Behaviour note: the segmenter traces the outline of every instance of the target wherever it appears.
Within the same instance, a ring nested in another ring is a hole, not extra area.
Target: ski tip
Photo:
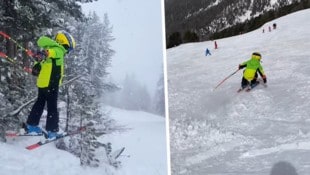
[[[120,149],[118,154],[114,157],[116,159],[124,152],[125,148],[126,147],[124,147]]]
[[[26,147],[27,150],[32,150],[39,147],[41,145],[37,143]]]
[[[17,137],[19,135],[16,133],[6,133],[6,137]]]

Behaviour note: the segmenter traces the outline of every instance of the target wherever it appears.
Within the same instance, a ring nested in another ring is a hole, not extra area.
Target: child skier
[[[58,90],[60,85],[61,85],[64,72],[64,56],[68,53],[75,48],[75,41],[73,37],[68,33],[64,31],[59,31],[55,36],[55,41],[45,36],[40,37],[37,42],[38,46],[44,49],[44,51],[40,52],[44,59],[42,61],[35,63],[33,70],[33,74],[38,76],[37,81],[38,92],[38,96],[37,100],[33,106],[26,123],[25,129],[27,133],[36,134],[42,134],[42,129],[38,126],[42,114],[44,109],[45,103],[47,103],[47,112],[46,127],[47,135],[48,139],[54,139],[61,135],[61,133],[58,133],[59,129],[58,123],[59,121],[59,115],[57,110],[57,106]]]
[[[211,55],[211,53],[209,49],[207,48],[206,47],[205,56]]]
[[[241,83],[241,88],[237,91],[240,91],[248,86],[248,90],[255,87],[259,82],[257,80],[257,76],[258,78],[257,72],[259,73],[262,78],[264,83],[268,82],[267,81],[266,75],[264,73],[263,68],[260,63],[261,58],[261,54],[257,52],[254,52],[252,55],[251,59],[239,65],[239,69],[241,69],[246,68],[243,73],[243,75]]]

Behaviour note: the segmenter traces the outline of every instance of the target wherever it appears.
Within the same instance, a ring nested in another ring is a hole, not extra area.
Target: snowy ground
[[[219,49],[214,50],[213,42],[206,42],[185,44],[178,47],[167,50],[168,83],[172,174],[201,175],[250,175],[280,175],[279,170],[283,169],[291,175],[310,175],[310,169],[310,29],[310,10],[304,10],[278,19],[268,23],[258,30],[238,36],[217,40]],[[250,92],[236,93],[241,81],[242,71],[240,71],[229,79],[217,89],[213,90],[218,83],[237,69],[238,65],[250,58],[251,53],[257,51],[262,54],[262,62],[268,81],[268,87],[258,86]],[[276,21],[278,28],[268,33],[268,26],[272,26]],[[211,50],[212,56],[204,56],[207,47]],[[261,33],[264,26],[266,33]]]
[[[17,175],[32,175],[36,174],[45,175],[102,175],[159,175],[167,175],[167,159],[166,144],[165,119],[162,117],[143,112],[129,111],[112,108],[111,109],[112,118],[114,118],[121,124],[131,129],[126,132],[118,133],[100,138],[105,142],[112,142],[112,148],[115,150],[122,147],[126,147],[123,156],[119,157],[122,162],[122,167],[116,170],[110,166],[104,165],[98,168],[85,168],[80,166],[79,159],[67,152],[56,149],[53,143],[47,145],[31,151],[25,149],[25,146],[36,142],[41,139],[37,137],[18,138],[14,140],[10,140],[6,143],[0,143],[1,156],[0,157],[0,175],[8,175],[12,174]]]
[[[168,171],[167,162],[167,151],[165,122],[165,118],[147,113],[143,112],[131,111],[131,112],[114,108],[112,108],[112,115],[114,119],[118,121],[121,125],[126,126],[129,130],[126,132],[120,133],[116,133],[102,140],[107,141],[113,143],[111,144],[117,147],[121,147],[124,146],[125,148],[124,156],[121,159],[123,166],[118,172],[117,175],[167,175]],[[125,157],[129,155],[129,158]]]

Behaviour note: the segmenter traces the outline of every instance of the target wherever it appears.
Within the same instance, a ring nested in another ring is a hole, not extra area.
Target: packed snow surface
[[[168,81],[170,128],[172,174],[201,175],[283,175],[283,171],[292,175],[310,175],[310,169],[310,29],[310,10],[303,10],[269,22],[260,28],[252,32],[216,41],[219,48],[215,50],[213,41],[186,44],[167,50],[167,59]],[[239,71],[216,89],[214,89],[223,79],[237,70],[239,64],[249,59],[253,52],[260,52],[262,56],[262,64],[267,77],[267,87],[259,85],[250,92],[237,93],[241,83],[242,71]],[[272,27],[273,22],[277,24],[277,28],[269,32],[268,27]],[[206,47],[211,50],[211,56],[205,56]]]
[[[24,148],[31,144],[33,144],[40,140],[40,137],[22,137],[14,139],[10,139],[5,143],[0,143],[1,154],[0,159],[0,175],[56,175],[146,175],[167,175],[167,160],[165,122],[165,118],[144,112],[122,110],[115,108],[109,108],[111,115],[118,123],[127,129],[123,132],[118,132],[111,135],[101,137],[100,139],[103,143],[110,142],[112,143],[112,148],[114,151],[125,146],[125,150],[119,159],[122,163],[121,167],[117,169],[106,164],[102,163],[100,167],[96,168],[84,167],[80,167],[80,160],[73,155],[65,151],[59,150],[55,147],[54,142],[31,151]]]

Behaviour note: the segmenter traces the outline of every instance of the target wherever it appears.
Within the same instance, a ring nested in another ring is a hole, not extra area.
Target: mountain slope
[[[233,26],[240,22],[244,22],[245,20],[252,19],[269,10],[278,9],[285,6],[292,4],[296,2],[300,2],[300,0],[252,0],[248,1],[234,0],[212,0],[208,1],[202,0],[185,0],[177,1],[173,0],[169,0],[165,2],[166,30],[168,36],[175,32],[179,32],[183,33],[188,30],[191,31],[195,31],[200,37],[205,38],[214,32],[218,32],[228,27]]]
[[[310,22],[308,18],[310,10],[303,10],[267,23],[261,28],[252,32],[234,37],[222,39],[217,41],[219,49],[213,50],[213,42],[204,42],[193,44],[186,44],[167,50],[168,89],[169,95],[170,129],[172,168],[173,174],[213,174],[246,175],[250,174],[261,175],[270,173],[273,165],[284,160],[295,167],[299,175],[305,175],[310,173],[310,140],[309,116],[310,112],[310,63],[309,59],[310,51]],[[216,85],[227,76],[236,70],[239,64],[248,59],[255,50],[262,54],[262,62],[268,81],[268,87],[258,86],[249,93],[235,93],[240,86],[242,71],[240,71],[229,79],[217,89],[213,90]],[[262,29],[271,26],[275,21],[279,27],[271,32],[262,33]],[[204,52],[207,47],[211,50],[212,56],[205,56]]]

